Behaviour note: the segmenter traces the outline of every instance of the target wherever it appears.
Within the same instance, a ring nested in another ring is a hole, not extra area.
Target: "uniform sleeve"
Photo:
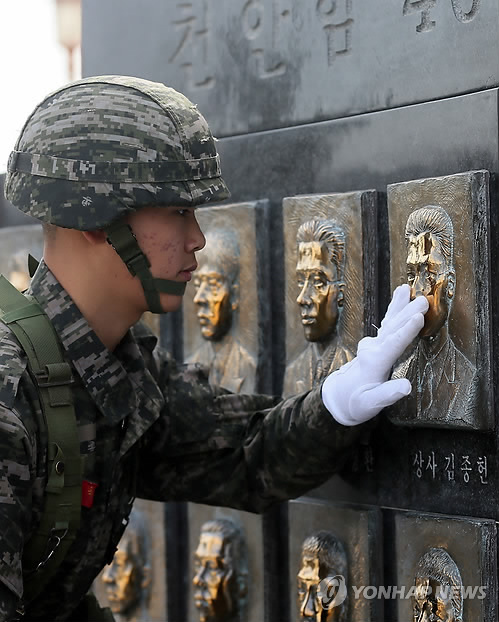
[[[0,551],[0,620],[9,620],[14,617],[18,602],[23,590],[22,575],[22,557],[23,545],[28,528],[31,509],[30,447],[26,431],[15,412],[0,405],[0,536],[1,540]]]
[[[273,397],[230,394],[209,386],[204,370],[196,366],[183,366],[170,372],[167,383],[165,412],[149,431],[143,446],[139,469],[139,496],[159,500],[179,500],[227,506],[260,513],[274,502],[298,496],[322,483],[341,467],[359,437],[362,426],[346,427],[337,424],[324,407],[318,389],[279,402]]]

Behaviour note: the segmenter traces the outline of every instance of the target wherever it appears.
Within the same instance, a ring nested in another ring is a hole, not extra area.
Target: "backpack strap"
[[[24,582],[24,600],[27,604],[38,595],[58,569],[74,540],[80,524],[82,463],[71,385],[73,381],[70,366],[64,360],[58,337],[50,321],[35,299],[20,293],[6,278],[0,275],[0,320],[9,326],[27,355],[29,372],[37,387],[48,435],[48,479],[43,513],[39,527],[27,544],[23,554]]]

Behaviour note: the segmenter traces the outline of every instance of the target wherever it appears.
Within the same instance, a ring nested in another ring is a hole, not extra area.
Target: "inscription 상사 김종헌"
[[[420,22],[416,27],[416,32],[427,32],[432,30],[436,25],[436,21],[431,18],[430,11],[436,7],[438,1],[444,0],[404,0],[403,9],[403,15],[408,15],[414,13],[420,12]],[[471,5],[467,11],[463,6],[467,0],[450,0],[450,5],[457,20],[463,23],[471,22],[476,16],[480,8],[481,0],[472,0]]]
[[[488,477],[489,472],[488,465],[488,459],[486,455],[480,455],[475,458],[471,453],[458,455],[453,452],[442,456],[433,451],[426,453],[421,450],[417,450],[412,454],[411,463],[415,476],[419,479],[423,479],[425,475],[429,475],[433,481],[439,476],[446,482],[461,481],[467,485],[471,481],[485,485],[489,484]]]
[[[186,72],[189,88],[195,89],[206,88],[214,88],[216,80],[209,66],[211,42],[211,31],[209,23],[210,7],[207,0],[191,0],[175,3],[175,8],[172,12],[172,22],[174,29],[178,34],[178,38],[175,42],[175,46],[168,58],[168,62],[179,66]]]

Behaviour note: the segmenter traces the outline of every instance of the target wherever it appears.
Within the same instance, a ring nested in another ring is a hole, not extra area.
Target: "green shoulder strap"
[[[27,544],[23,555],[24,581],[24,602],[28,603],[40,593],[59,567],[74,539],[80,523],[81,503],[81,457],[71,385],[73,381],[70,366],[64,361],[57,335],[48,318],[35,300],[22,294],[4,277],[0,275],[0,320],[9,326],[27,355],[29,371],[37,386],[48,435],[48,481],[46,489],[44,510],[39,528]]]

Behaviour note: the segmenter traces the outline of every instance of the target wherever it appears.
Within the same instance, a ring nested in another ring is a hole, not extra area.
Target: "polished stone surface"
[[[83,72],[85,76],[112,73],[135,75],[166,83],[183,92],[199,105],[216,135],[225,136],[348,116],[426,101],[496,86],[499,82],[499,5],[493,0],[379,0],[372,2],[361,0],[219,0],[190,0],[186,2],[137,2],[133,0],[84,0],[83,5]]]

